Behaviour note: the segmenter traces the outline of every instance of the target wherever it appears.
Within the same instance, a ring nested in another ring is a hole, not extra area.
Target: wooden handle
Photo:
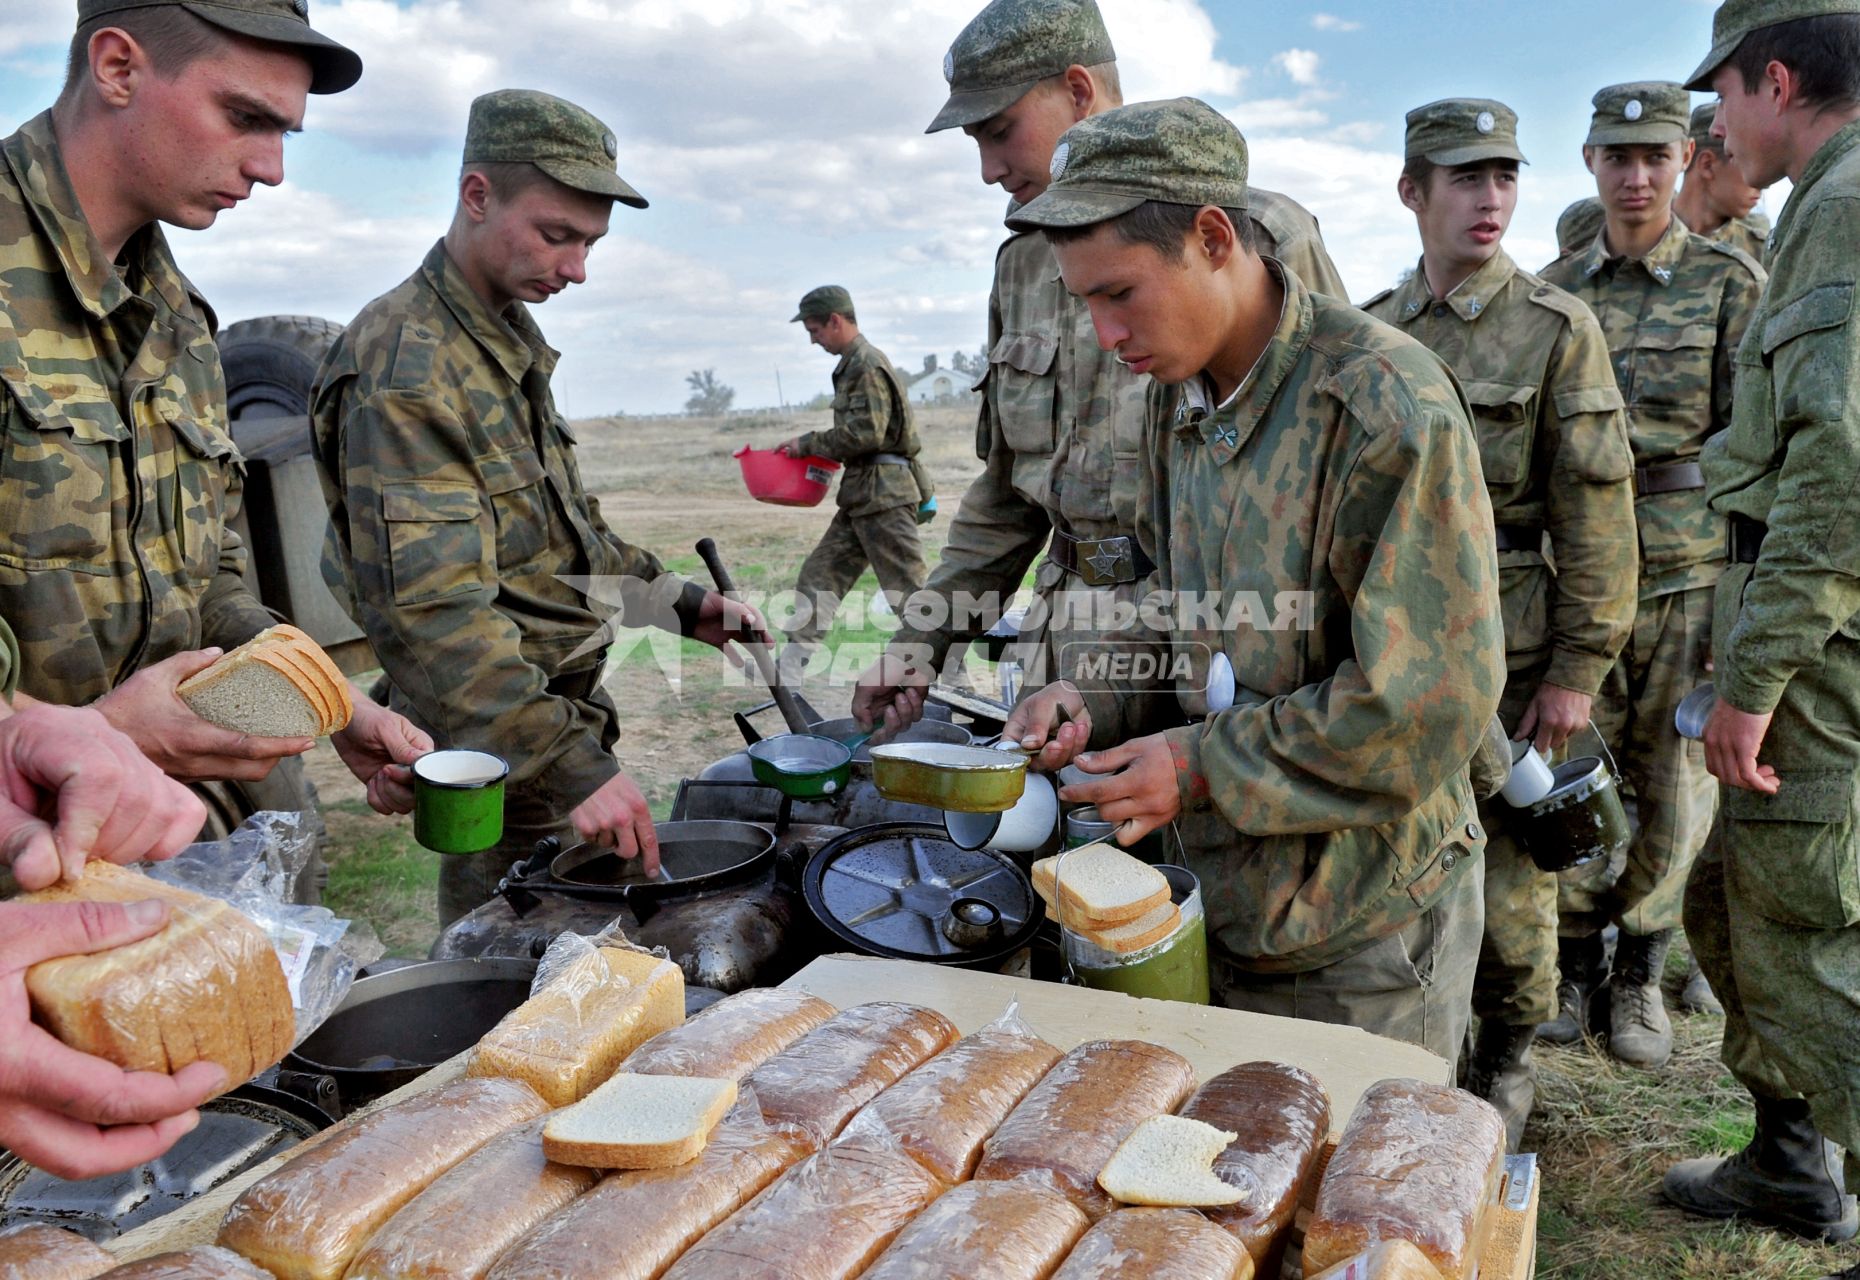
[[[760,674],[772,693],[785,722],[791,732],[804,733],[809,731],[808,721],[800,708],[793,692],[782,683],[776,662],[768,644],[759,639],[745,638],[740,641],[749,652]],[[706,537],[697,541],[696,550],[711,574],[719,590],[726,598],[741,602],[732,577],[723,563],[719,549],[712,538]]]

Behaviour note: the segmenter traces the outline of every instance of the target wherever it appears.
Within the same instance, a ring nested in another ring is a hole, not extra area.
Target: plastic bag
[[[127,1263],[105,1274],[113,1280],[270,1280],[269,1273],[259,1269],[232,1251],[215,1246],[195,1246]]]
[[[898,1145],[946,1183],[959,1183],[972,1173],[985,1141],[1061,1056],[1058,1049],[1036,1036],[1019,1015],[1017,1001],[996,1021],[966,1037],[917,1068],[875,1098],[849,1121],[834,1145],[871,1145],[876,1142]]]
[[[1052,1275],[1054,1280],[1228,1280],[1242,1267],[1245,1251],[1234,1237],[1212,1224],[1196,1210],[1175,1208],[1123,1208],[1106,1216],[1082,1236],[1065,1263]]]
[[[324,907],[293,904],[287,899],[292,885],[314,850],[314,836],[301,813],[266,811],[249,816],[226,840],[193,844],[172,859],[145,865],[151,878],[227,902],[256,923],[270,939],[284,972],[296,1016],[295,1044],[301,1042],[330,1016],[346,997],[359,968],[379,958],[384,949],[370,929],[351,932],[350,923]]]
[[[804,992],[782,988],[751,988],[716,1002],[685,1023],[662,1032],[630,1055],[623,1064],[626,1071],[638,1074],[665,1074],[740,1080],[801,1036],[835,1015],[832,1004]]]
[[[43,1224],[29,1224],[0,1230],[0,1280],[88,1280],[116,1267],[116,1259],[86,1238],[71,1231]]]
[[[1215,1175],[1247,1191],[1246,1199],[1237,1205],[1203,1211],[1240,1240],[1265,1275],[1276,1275],[1286,1232],[1290,1229],[1307,1183],[1315,1177],[1317,1158],[1330,1133],[1330,1102],[1320,1082],[1311,1073],[1287,1064],[1263,1061],[1240,1064],[1205,1082],[1179,1111],[1182,1116],[1197,1119],[1240,1135],[1214,1162]]]
[[[959,1033],[952,1022],[932,1009],[902,1003],[878,1002],[858,1005],[838,1013],[759,1066],[746,1080],[760,1097],[763,1115],[770,1123],[796,1125],[808,1133],[817,1147],[832,1140],[855,1112],[917,1066],[954,1043]]]
[[[1091,1223],[1065,1196],[1024,1182],[970,1182],[948,1191],[908,1224],[860,1280],[1045,1280]]]

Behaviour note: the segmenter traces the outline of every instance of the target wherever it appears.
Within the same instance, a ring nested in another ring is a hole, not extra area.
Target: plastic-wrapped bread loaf
[[[1059,1193],[1022,1182],[969,1182],[946,1193],[911,1221],[859,1280],[1046,1280],[1090,1224],[1084,1213]]]
[[[1209,1222],[1200,1212],[1191,1209],[1122,1208],[1105,1216],[1083,1235],[1051,1280],[1252,1280],[1256,1273],[1250,1256],[1233,1235]]]
[[[1174,1110],[1195,1086],[1194,1070],[1186,1059],[1170,1050],[1141,1041],[1105,1040],[1084,1043],[1065,1055],[1028,1094],[987,1141],[974,1177],[979,1180],[1030,1179],[1062,1193],[1095,1220],[1111,1211],[1114,1202],[1096,1183],[1097,1175],[1126,1136],[1147,1117]]]
[[[500,1076],[525,1082],[555,1108],[577,1102],[615,1073],[621,1061],[644,1042],[684,1020],[683,972],[677,965],[646,952],[618,947],[599,947],[570,964],[557,978],[509,1014],[481,1039],[466,1073],[473,1076]]]
[[[945,1183],[954,1184],[967,1178],[974,1168],[985,1140],[1059,1058],[1059,1050],[1033,1034],[1017,1014],[1011,1014],[969,1036],[924,1063],[877,1096],[850,1120],[836,1144],[899,1145]]]
[[[1417,1247],[1404,1240],[1380,1242],[1365,1252],[1325,1270],[1311,1280],[1441,1280],[1439,1271]]]
[[[835,1013],[834,1006],[813,995],[783,988],[752,988],[720,1000],[681,1025],[666,1030],[635,1050],[624,1062],[625,1071],[635,1074],[670,1074],[739,1080]]]
[[[946,1186],[903,1151],[835,1146],[804,1159],[743,1208],[707,1233],[665,1273],[665,1280],[848,1280],[859,1275],[905,1225],[943,1192]]]
[[[104,1273],[105,1280],[271,1280],[269,1274],[233,1252],[216,1246],[197,1246],[154,1256],[126,1264]]]
[[[278,1062],[294,1043],[296,1026],[290,991],[274,948],[263,931],[233,906],[105,862],[89,862],[80,877],[19,898],[28,903],[92,901],[122,903],[158,898],[170,907],[170,923],[153,936],[125,946],[41,962],[27,970],[26,985],[35,1020],[66,1045],[130,1070],[172,1073],[195,1061],[211,1060],[225,1069],[229,1090]]]
[[[881,1002],[854,1006],[833,1016],[760,1065],[744,1082],[756,1095],[767,1122],[799,1126],[820,1147],[832,1139],[855,1112],[918,1065],[951,1045],[957,1038],[956,1026],[936,1011],[903,1003]]]
[[[1275,1062],[1250,1062],[1234,1067],[1204,1083],[1182,1107],[1179,1114],[1239,1135],[1215,1161],[1213,1169],[1223,1180],[1247,1188],[1247,1198],[1237,1205],[1204,1211],[1211,1220],[1236,1235],[1263,1275],[1278,1276],[1291,1225],[1330,1130],[1330,1102],[1317,1078],[1297,1067]]]
[[[702,1155],[682,1167],[614,1173],[510,1248],[490,1271],[488,1280],[655,1280],[695,1241],[742,1206],[812,1150],[799,1130],[772,1128],[763,1122],[752,1097],[743,1097],[736,1108],[713,1132]]]
[[[273,1272],[281,1280],[337,1280],[373,1233],[429,1184],[501,1133],[545,1114],[547,1106],[526,1084],[507,1079],[464,1079],[368,1115],[329,1134],[245,1190],[233,1203],[222,1222],[217,1241]]]
[[[91,1280],[118,1265],[114,1257],[84,1237],[65,1229],[39,1224],[33,1224],[0,1233],[0,1280]]]
[[[546,1118],[529,1122],[495,1138],[433,1182],[376,1231],[345,1273],[347,1280],[479,1280],[506,1249],[597,1182],[595,1171],[551,1163],[544,1157],[541,1134]]]
[[[1383,1080],[1366,1091],[1344,1132],[1321,1183],[1304,1244],[1305,1269],[1314,1273],[1363,1251],[1381,1240],[1404,1239],[1418,1246],[1446,1280],[1468,1280],[1491,1227],[1491,1213],[1502,1174],[1505,1140],[1502,1117],[1489,1103],[1463,1090],[1411,1080]]]

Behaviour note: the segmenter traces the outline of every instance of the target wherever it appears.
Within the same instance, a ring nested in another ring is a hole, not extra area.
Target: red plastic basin
[[[833,474],[841,469],[840,463],[816,456],[795,458],[775,450],[760,450],[744,445],[735,451],[749,494],[758,501],[777,505],[808,507],[818,505],[829,490]]]

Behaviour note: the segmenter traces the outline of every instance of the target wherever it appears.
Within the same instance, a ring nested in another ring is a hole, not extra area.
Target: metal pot
[[[1533,862],[1543,871],[1558,872],[1612,855],[1629,843],[1631,830],[1612,770],[1602,757],[1586,756],[1568,761],[1554,769],[1551,792],[1524,811],[1518,825],[1519,836]]]
[[[755,779],[791,798],[810,799],[842,793],[850,782],[852,752],[842,741],[810,733],[779,735],[763,739],[747,747]]]
[[[999,813],[1011,808],[1024,792],[1028,757],[1020,752],[941,744],[894,744],[872,748],[874,781],[881,795],[892,801],[926,805],[940,810],[970,813]]]
[[[711,820],[655,823],[663,877],[656,879],[645,876],[641,859],[622,859],[610,846],[579,844],[556,855],[549,863],[550,874],[561,884],[616,889],[614,896],[631,905],[700,893],[760,877],[772,860],[775,841],[771,833],[753,823]]]

